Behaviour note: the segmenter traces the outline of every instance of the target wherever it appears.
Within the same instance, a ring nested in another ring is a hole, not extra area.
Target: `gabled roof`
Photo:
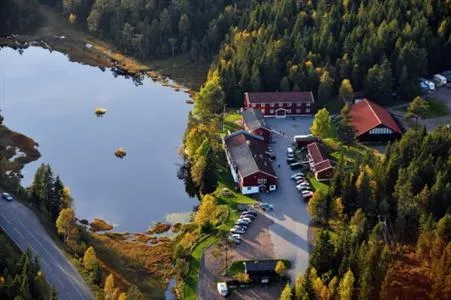
[[[243,130],[241,130],[231,134],[231,135],[224,137],[224,143],[232,164],[235,166],[242,177],[246,177],[260,171],[277,178],[271,164],[271,161],[266,153],[266,146],[263,137],[254,135]]]
[[[316,142],[314,142],[307,145],[307,149],[310,156],[315,164],[327,159],[323,146]]]
[[[305,91],[301,92],[253,92],[245,93],[245,97],[249,100],[250,103],[288,103],[286,102],[293,103],[314,103],[313,95],[311,91]]]
[[[242,114],[243,120],[246,125],[247,128],[251,131],[260,128],[266,128],[266,125],[263,114],[262,115],[261,111],[251,108],[243,111]]]
[[[312,160],[311,164],[312,168],[313,166],[314,172],[320,172],[330,168],[334,168],[331,160],[327,158],[326,152],[323,146],[316,142],[314,142],[307,145],[307,147],[308,153]]]
[[[350,112],[351,121],[356,130],[356,135],[359,136],[363,134],[380,125],[382,125],[388,128],[397,133],[403,133],[392,116],[388,111],[376,104],[372,102],[367,99],[363,99],[363,100],[359,102],[352,105]]]
[[[271,271],[275,272],[275,268],[277,264],[277,261],[247,261],[245,262],[244,263],[246,272],[266,272]]]

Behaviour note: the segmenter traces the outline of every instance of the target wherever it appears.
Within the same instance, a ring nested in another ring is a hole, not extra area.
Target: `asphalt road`
[[[286,162],[287,154],[287,147],[291,146],[293,135],[308,134],[313,118],[309,117],[298,117],[293,120],[290,116],[285,119],[278,119],[268,118],[266,121],[271,128],[279,132],[284,132],[284,135],[274,133],[273,136],[276,142],[270,145],[277,158],[273,163],[273,167],[278,177],[278,185],[276,191],[266,194],[260,194],[260,200],[274,205],[274,211],[264,212],[273,222],[269,227],[269,232],[273,243],[274,253],[277,258],[283,258],[291,261],[293,267],[287,272],[293,283],[298,274],[303,274],[308,266],[309,254],[311,247],[309,240],[310,238],[310,232],[309,228],[310,218],[306,209],[306,204],[297,190],[294,183],[289,177],[298,170],[293,171]]]
[[[31,210],[16,201],[8,202],[0,198],[0,226],[17,245],[22,250],[30,249],[34,255],[38,256],[41,266],[43,272],[50,285],[56,289],[58,295],[58,299],[65,300],[84,300],[93,299],[93,296],[89,288],[75,268],[53,242],[37,218]]]

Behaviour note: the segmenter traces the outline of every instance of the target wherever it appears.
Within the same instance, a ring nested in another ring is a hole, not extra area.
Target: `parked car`
[[[311,191],[311,188],[307,186],[302,186],[296,189],[300,192],[305,191]]]
[[[290,157],[294,157],[294,150],[290,147],[288,147],[287,150],[287,155],[290,159]]]
[[[313,192],[309,192],[302,194],[302,195],[305,201],[307,201],[313,196]]]
[[[10,202],[14,200],[14,199],[11,194],[4,192],[6,193],[2,193],[2,198],[5,200]]]
[[[296,184],[305,183],[306,183],[306,182],[305,178],[300,178],[296,180]]]
[[[307,196],[311,194],[313,194],[313,192],[311,191],[301,191],[301,193],[303,196]]]
[[[301,172],[296,172],[298,173],[293,173],[295,174],[291,175],[291,178],[292,180],[296,178],[297,177],[302,176],[303,178],[304,174]]]
[[[299,187],[310,187],[310,185],[306,182],[302,182],[304,183],[300,183],[296,185],[297,189]]]
[[[257,216],[257,212],[254,210],[247,210],[243,212],[242,211],[242,215],[246,214],[247,215],[252,215]]]
[[[287,164],[291,164],[296,162],[296,160],[293,156],[292,158],[287,158]]]
[[[274,206],[273,205],[269,203],[263,203],[265,202],[261,203],[260,202],[260,207],[264,209],[265,210],[273,210],[274,208]]]
[[[235,224],[235,225],[246,226],[246,227],[251,223],[240,219],[236,221]]]
[[[239,244],[241,243],[241,240],[233,237],[231,236],[229,236],[228,239],[228,241],[232,243]]]
[[[244,234],[245,232],[245,230],[241,228],[232,227],[234,228],[230,229],[230,232],[234,234]]]
[[[420,80],[420,84],[422,83],[426,84],[429,90],[434,91],[435,89],[435,85],[433,81],[422,78],[418,79]]]
[[[251,224],[252,223],[252,219],[245,217],[241,216],[239,220],[244,221],[249,223],[247,224]]]
[[[254,220],[256,216],[252,214],[241,214],[240,218],[247,218],[251,220]]]
[[[240,217],[237,221],[236,223],[240,222],[244,224],[236,224],[239,225],[249,226],[252,222],[253,221],[247,218]]]
[[[448,80],[446,81],[451,82],[451,70],[447,70],[447,71],[442,72],[439,74],[443,76]]]
[[[291,163],[290,166],[290,167],[292,170],[301,168],[302,166],[303,165],[299,162],[293,162],[295,163]]]
[[[445,85],[446,83],[447,85],[447,78],[444,76],[440,74],[436,74],[433,76],[433,80],[436,86],[436,87],[440,87]]]
[[[241,240],[241,235],[239,234],[231,234],[230,237]]]
[[[451,88],[451,82],[446,84],[446,88]]]
[[[219,282],[218,281],[217,286],[218,294],[219,292],[220,296],[225,297],[228,295],[229,291],[227,285],[227,283],[223,282]]]

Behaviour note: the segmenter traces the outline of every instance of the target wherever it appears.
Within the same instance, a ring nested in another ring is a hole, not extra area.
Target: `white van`
[[[294,156],[294,152],[292,148],[290,147],[288,147],[287,150],[287,154],[288,158],[293,158]]]
[[[225,297],[227,296],[229,292],[228,290],[227,283],[225,282],[218,282],[217,284],[217,288],[218,292],[220,295],[221,296]]]
[[[439,74],[436,74],[433,76],[433,80],[437,87],[440,87],[446,85],[447,81],[447,80],[444,76]]]

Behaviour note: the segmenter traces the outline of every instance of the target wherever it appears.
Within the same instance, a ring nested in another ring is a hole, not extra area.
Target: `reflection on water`
[[[30,184],[34,172],[40,163],[48,162],[70,188],[75,199],[75,205],[78,217],[90,219],[98,217],[119,225],[118,231],[145,231],[153,222],[163,220],[168,213],[180,213],[190,211],[197,201],[186,194],[183,182],[177,179],[177,167],[180,163],[177,151],[182,139],[190,106],[184,103],[186,96],[141,76],[132,80],[119,76],[112,76],[111,72],[92,67],[70,62],[64,55],[39,48],[31,47],[22,54],[8,48],[0,49],[0,106],[6,125],[35,139],[39,144],[42,158],[24,169],[24,185]],[[119,160],[113,153],[120,147],[126,148],[127,156]],[[108,110],[103,118],[97,118],[93,112],[97,106]]]

